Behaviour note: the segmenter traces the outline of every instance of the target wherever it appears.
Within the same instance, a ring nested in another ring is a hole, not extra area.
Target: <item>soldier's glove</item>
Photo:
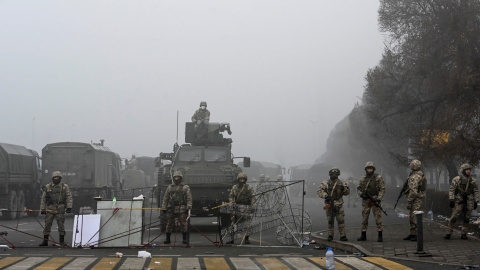
[[[477,209],[477,202],[474,202],[474,209]]]
[[[66,208],[66,213],[72,213],[72,208]]]
[[[41,213],[41,215],[46,215],[47,211],[46,213],[46,210],[42,210]]]
[[[333,197],[331,196],[327,196],[325,199],[326,202],[329,203],[333,203]]]
[[[455,204],[453,200],[451,200],[449,204],[450,208],[454,208],[455,206]]]
[[[368,199],[368,196],[364,193],[363,193],[359,196],[363,199]]]
[[[411,203],[407,203],[406,208],[409,210],[411,210],[412,206]]]

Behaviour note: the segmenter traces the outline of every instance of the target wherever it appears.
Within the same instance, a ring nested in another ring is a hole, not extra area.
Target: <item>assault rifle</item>
[[[396,203],[393,209],[395,209],[401,197],[409,191],[408,184],[408,177],[404,184],[402,190],[401,190],[396,202]]]
[[[388,216],[388,215],[385,210],[381,207],[380,202],[380,200],[373,198],[374,197],[370,194],[365,192],[365,194],[370,201],[377,207],[387,216]]]
[[[326,210],[330,209],[332,216],[335,216],[335,209],[334,200],[331,196],[329,199],[326,199],[327,204],[322,208],[325,210]]]

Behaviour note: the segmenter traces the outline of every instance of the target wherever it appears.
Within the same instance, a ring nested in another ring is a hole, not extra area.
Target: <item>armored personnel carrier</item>
[[[199,130],[195,131],[194,123],[187,122],[185,129],[185,140],[186,144],[179,145],[175,142],[172,153],[162,153],[156,158],[155,163],[159,168],[158,175],[158,183],[157,198],[158,206],[161,207],[163,196],[166,189],[172,182],[172,176],[175,171],[181,171],[183,175],[183,183],[189,185],[192,193],[193,203],[192,216],[215,216],[216,212],[210,209],[228,201],[229,192],[236,180],[236,176],[242,171],[240,167],[233,162],[234,157],[231,152],[232,142],[232,138],[224,138],[222,133],[226,132],[231,135],[230,123],[209,123],[205,126],[205,130]],[[249,167],[250,157],[243,157],[243,163],[244,167]]]

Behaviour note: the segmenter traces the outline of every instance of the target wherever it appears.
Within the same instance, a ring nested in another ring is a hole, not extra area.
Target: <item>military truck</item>
[[[22,216],[22,211],[26,209],[39,209],[41,192],[40,183],[40,158],[37,152],[22,146],[4,143],[0,143],[0,208],[2,211],[2,219],[14,219]],[[36,216],[39,212],[27,212],[29,216]]]
[[[183,183],[189,185],[191,189],[193,200],[192,216],[200,216],[204,217],[215,216],[216,212],[210,209],[228,201],[229,192],[236,180],[236,176],[242,171],[240,167],[233,162],[234,157],[231,152],[232,142],[232,138],[224,138],[222,133],[226,131],[230,136],[231,132],[229,123],[208,123],[204,132],[195,131],[194,123],[187,122],[185,128],[185,140],[186,144],[179,145],[175,142],[172,153],[161,153],[155,160],[156,166],[159,167],[158,174],[158,183],[157,198],[158,206],[161,207],[163,196],[166,189],[172,182],[172,176],[175,171],[181,171],[183,175]],[[243,157],[243,163],[245,167],[249,167],[250,157]],[[164,222],[162,222],[162,230],[164,230]]]
[[[42,150],[42,169],[43,175],[41,183],[43,186],[51,182],[51,176],[53,171],[62,171],[62,181],[68,185],[72,193],[74,203],[73,211],[78,214],[80,207],[87,207],[96,208],[96,203],[93,198],[99,196],[106,199],[121,198],[123,190],[120,171],[121,167],[121,159],[119,155],[105,146],[102,139],[101,143],[62,142],[47,144]]]

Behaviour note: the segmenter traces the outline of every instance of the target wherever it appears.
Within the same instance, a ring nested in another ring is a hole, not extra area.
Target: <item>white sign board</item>
[[[83,247],[88,247],[92,245],[96,247],[99,245],[97,244],[99,237],[98,231],[100,227],[101,215],[96,215],[75,215],[74,220],[73,226],[72,247],[75,247],[79,245]]]

